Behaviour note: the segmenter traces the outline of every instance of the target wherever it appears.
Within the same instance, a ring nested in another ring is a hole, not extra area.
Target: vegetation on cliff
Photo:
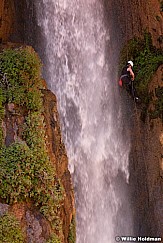
[[[64,190],[60,180],[56,175],[54,162],[53,164],[48,153],[43,113],[43,106],[41,89],[43,88],[42,81],[40,76],[41,70],[41,63],[36,53],[29,47],[13,49],[4,50],[0,55],[0,117],[1,128],[0,133],[0,197],[2,201],[11,205],[17,202],[33,202],[33,203],[47,219],[50,222],[54,232],[60,235],[61,227],[61,222],[58,214],[58,210],[62,205],[64,194]],[[21,125],[21,131],[15,141],[7,146],[5,143],[5,135],[2,128],[2,124],[7,104],[14,104],[13,115],[23,117],[23,121]],[[52,242],[60,242],[59,237],[57,241],[49,241]]]
[[[130,40],[127,44],[123,49],[121,53],[120,67],[121,66],[126,62],[126,52],[128,57],[128,58],[134,61],[134,71],[136,75],[135,80],[135,86],[139,97],[140,97],[141,101],[144,105],[142,112],[142,116],[143,118],[146,114],[148,107],[150,101],[151,101],[153,94],[151,93],[150,92],[148,87],[152,77],[160,65],[163,64],[163,52],[161,49],[157,49],[154,45],[153,47],[151,36],[150,33],[145,32],[143,37],[142,38],[138,38],[136,37]],[[155,110],[152,112],[154,116],[154,114],[158,117],[162,118],[163,108],[163,89],[162,87],[158,87],[156,91],[157,100],[155,102]],[[152,118],[152,113],[151,115]]]
[[[23,243],[24,241],[24,239],[19,222],[17,220],[13,215],[8,213],[9,214],[4,214],[4,215],[0,217],[0,242],[5,243],[12,243],[10,242],[17,243]]]
[[[76,241],[76,222],[74,217],[73,215],[71,222],[69,232],[68,239],[68,243],[75,243]]]

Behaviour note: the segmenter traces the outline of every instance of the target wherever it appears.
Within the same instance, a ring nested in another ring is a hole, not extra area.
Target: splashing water
[[[45,39],[44,54],[44,75],[50,88],[57,96],[62,126],[62,131],[68,154],[69,160],[69,167],[73,177],[74,183],[77,214],[77,243],[113,243],[115,238],[115,233],[132,234],[132,224],[128,201],[127,182],[129,176],[128,169],[128,157],[130,148],[129,137],[122,137],[122,129],[121,112],[118,95],[111,70],[113,51],[110,46],[111,40],[110,31],[104,23],[104,8],[101,0],[36,0],[34,4],[36,8],[38,24],[42,31]],[[110,56],[106,54],[107,48]]]

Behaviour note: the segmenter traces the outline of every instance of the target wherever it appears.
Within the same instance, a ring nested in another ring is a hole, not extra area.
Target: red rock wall
[[[163,124],[161,119],[150,119],[148,115],[144,123],[140,118],[140,109],[134,105],[133,108],[133,117],[131,121],[132,126],[131,137],[132,144],[130,166],[130,180],[133,210],[134,216],[135,232],[139,234],[158,236],[163,236],[163,167],[162,152],[163,147],[160,141],[160,137],[163,137]],[[135,36],[141,36],[146,29],[152,36],[153,44],[158,48],[163,48],[163,13],[161,9],[161,1],[157,0],[150,0],[146,1],[142,0],[120,0],[113,3],[112,7],[114,10],[114,17],[117,22],[115,25],[118,31],[120,37],[119,44],[124,43]],[[155,92],[155,90],[158,86],[163,87],[163,69],[161,65],[160,67],[154,75],[149,86],[150,91]],[[149,109],[150,109],[153,104],[152,100]]]

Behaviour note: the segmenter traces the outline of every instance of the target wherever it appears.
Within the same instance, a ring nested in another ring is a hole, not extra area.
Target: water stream
[[[43,37],[45,41],[43,51],[39,54],[43,56],[44,68],[44,75],[49,87],[57,96],[61,121],[63,138],[67,149],[69,160],[69,168],[73,177],[77,215],[77,243],[114,243],[116,234],[132,235],[132,220],[128,195],[128,186],[127,181],[129,176],[128,167],[128,158],[130,147],[129,136],[123,135],[122,114],[117,83],[116,84],[117,71],[112,68],[116,53],[112,45],[114,37],[110,35],[109,18],[107,27],[104,17],[104,6],[102,0],[36,0],[34,4],[36,9],[37,19],[37,23],[42,32]]]

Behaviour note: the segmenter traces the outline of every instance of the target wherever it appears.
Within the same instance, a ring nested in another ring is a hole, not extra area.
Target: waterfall
[[[117,70],[112,67],[114,63],[116,52],[113,47],[113,37],[109,25],[109,21],[107,27],[104,15],[104,6],[102,0],[37,0],[34,2],[36,10],[38,25],[42,32],[44,40],[44,47],[42,51],[44,66],[44,76],[50,89],[57,95],[59,110],[61,121],[63,138],[66,146],[69,159],[69,166],[73,179],[75,192],[77,229],[77,243],[114,243],[116,234],[132,235],[132,220],[128,192],[128,180],[129,176],[128,167],[128,158],[130,147],[130,143],[129,136],[123,132],[124,127],[122,123],[122,110],[120,104],[117,82]]]

